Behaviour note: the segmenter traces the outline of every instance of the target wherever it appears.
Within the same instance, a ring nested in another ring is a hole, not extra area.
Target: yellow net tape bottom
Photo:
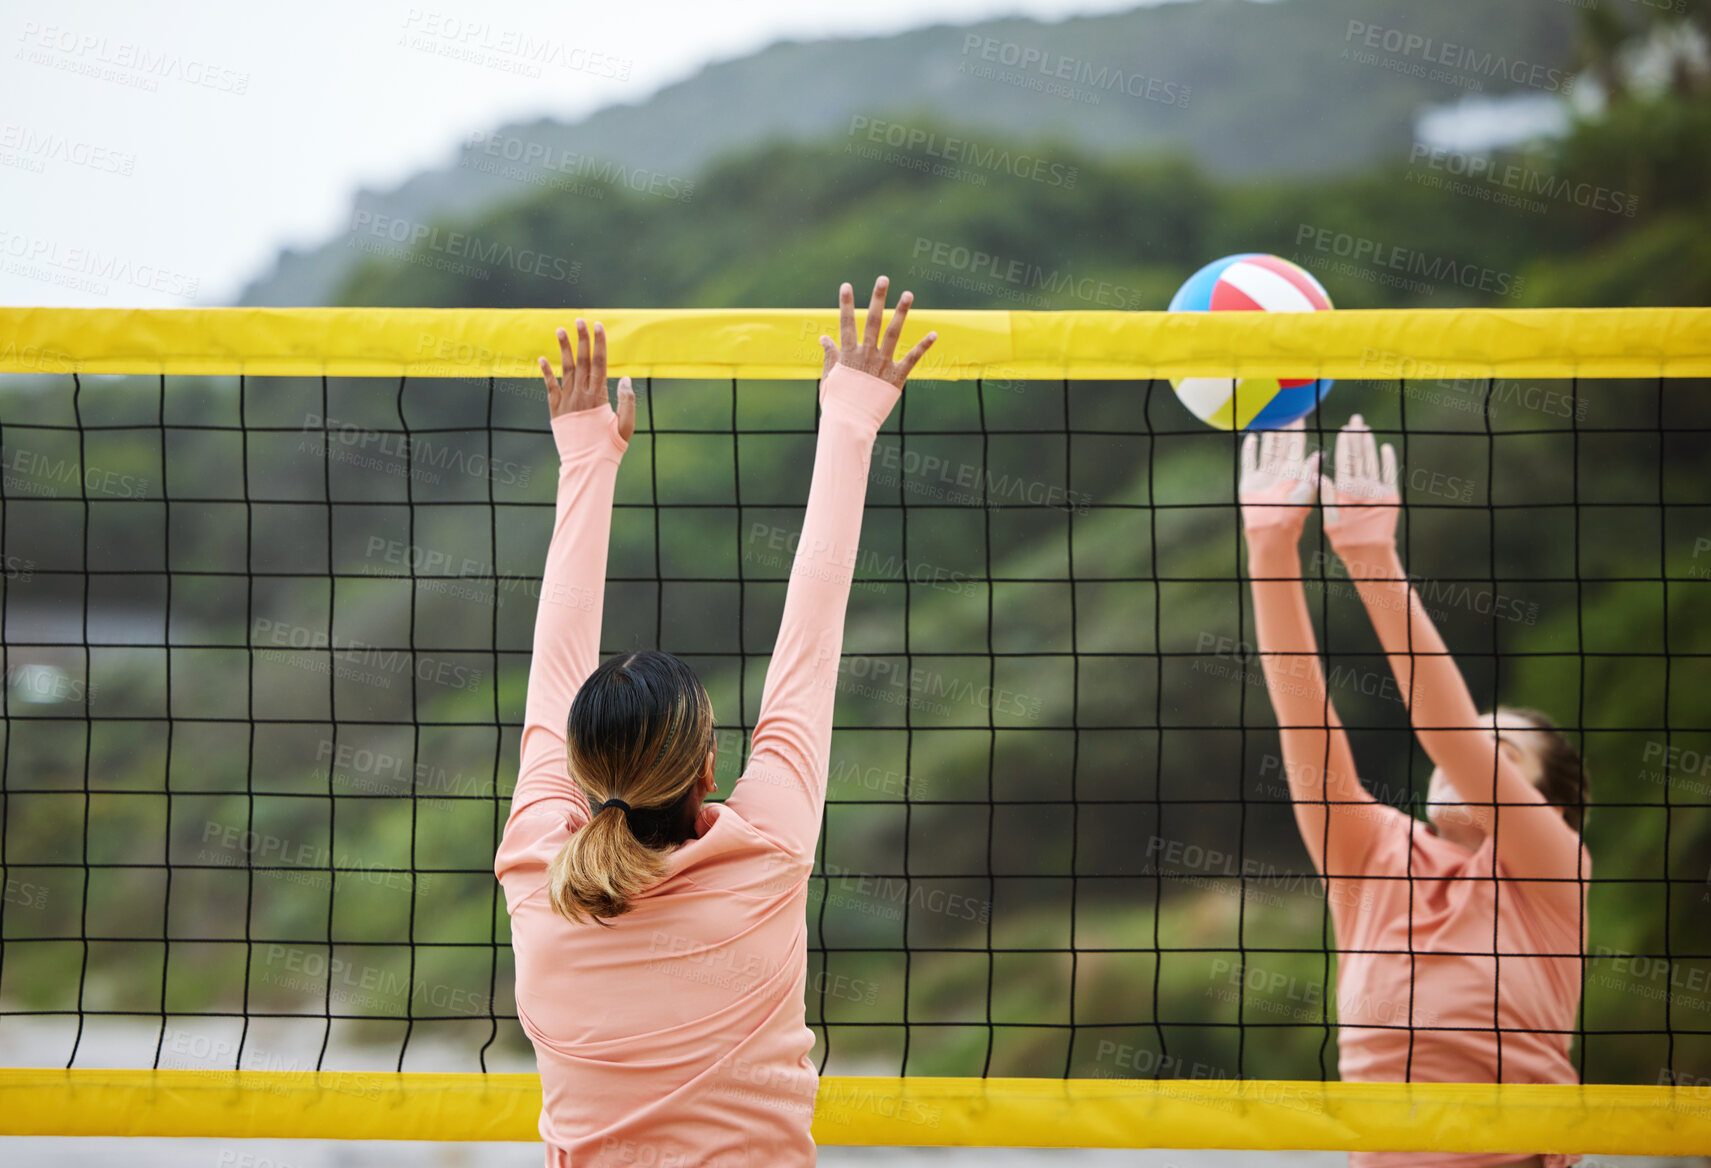
[[[1711,1151],[1711,1095],[1705,1089],[1606,1085],[1371,1084],[1241,1080],[1143,1080],[832,1077],[821,1080],[812,1134],[824,1145],[1111,1147],[1611,1153],[1667,1155]],[[541,1088],[535,1074],[60,1070],[0,1068],[0,1135],[536,1141]]]

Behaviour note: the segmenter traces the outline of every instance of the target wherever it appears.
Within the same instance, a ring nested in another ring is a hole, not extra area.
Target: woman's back
[[[880,337],[887,281],[875,283],[865,339],[857,346],[852,288],[839,289],[842,350],[827,338],[810,494],[744,773],[723,805],[702,803],[715,788],[715,722],[705,689],[686,664],[664,653],[634,650],[597,663],[616,472],[633,430],[634,396],[627,379],[620,382],[620,414],[606,402],[604,332],[597,321],[591,347],[582,320],[574,359],[566,331],[559,334],[565,384],[541,361],[560,464],[557,500],[537,612],[516,789],[494,867],[511,915],[519,1018],[536,1051],[544,1096],[540,1123],[549,1165],[807,1166],[816,1161],[810,1126],[817,1084],[805,1014],[807,884],[824,809],[837,672],[873,443],[933,333],[895,362],[893,355],[911,297],[906,291],[887,331]]]
[[[547,894],[547,865],[569,835],[562,816],[538,813],[509,823],[497,859],[511,913],[519,1017],[535,1048],[543,1086],[543,1136],[551,1147],[571,1149],[570,1162],[756,1165],[812,1161],[806,1122],[779,1125],[779,1113],[811,1116],[818,1077],[808,1056],[814,1037],[804,1023],[807,861],[788,855],[727,805],[704,806],[696,837],[672,853],[666,875],[608,927],[570,924],[554,911]]]

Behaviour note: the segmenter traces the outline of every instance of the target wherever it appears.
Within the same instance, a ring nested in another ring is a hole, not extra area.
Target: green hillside
[[[1409,148],[1419,112],[1467,97],[1567,93],[1575,70],[1575,8],[1556,4],[1514,5],[1452,0],[1424,6],[1399,0],[1199,0],[1050,23],[1018,18],[869,38],[780,43],[747,57],[714,64],[643,99],[622,101],[571,124],[549,119],[501,127],[459,146],[447,165],[415,176],[396,189],[359,194],[348,229],[316,249],[283,252],[274,270],[244,291],[241,303],[271,305],[326,304],[360,256],[364,215],[417,224],[477,214],[531,192],[596,202],[634,190],[673,206],[684,194],[699,200],[697,178],[713,160],[775,141],[859,144],[869,132],[909,134],[933,121],[953,125],[978,141],[1049,140],[1073,153],[1173,152],[1218,175],[1251,177],[1348,173]]]

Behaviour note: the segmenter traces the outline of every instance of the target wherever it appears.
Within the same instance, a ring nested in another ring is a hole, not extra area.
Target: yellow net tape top
[[[1246,374],[1379,380],[1483,376],[1588,377],[1711,376],[1711,308],[1338,311],[1300,314],[1226,313],[932,311],[911,313],[904,344],[936,329],[941,340],[916,375],[922,379],[1111,379]],[[837,336],[836,309],[211,309],[167,310],[0,308],[0,372],[229,374],[318,376],[533,377],[555,331],[579,315],[604,321],[610,339],[614,375],[777,379],[817,377],[821,364],[820,334]]]

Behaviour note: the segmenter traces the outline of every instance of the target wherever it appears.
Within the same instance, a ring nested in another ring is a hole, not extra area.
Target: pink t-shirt
[[[617,468],[624,449],[609,405],[559,417],[551,423],[562,460],[554,532],[547,553],[531,663],[519,779],[495,865],[511,917],[518,1014],[535,1049],[544,1092],[540,1127],[549,1166],[788,1168],[816,1161],[809,1129],[818,1083],[805,1016],[807,886],[824,806],[837,669],[873,442],[900,392],[887,382],[839,364],[822,382],[820,423],[809,500],[746,769],[723,804],[704,805],[694,837],[669,854],[665,876],[609,925],[571,922],[553,911],[547,891],[547,866],[588,817],[586,797],[566,772],[565,729],[572,698],[597,663],[611,509]]]
[[[1517,881],[1500,864],[1493,882],[1491,836],[1474,853],[1434,834],[1414,817],[1375,802],[1370,812],[1378,822],[1367,857],[1354,868],[1373,878],[1333,878],[1327,891],[1338,941],[1337,1005],[1340,1076],[1345,1081],[1572,1083],[1579,1081],[1569,1053],[1579,995],[1584,934],[1584,893],[1571,886]],[[1440,1165],[1471,1168],[1509,1163],[1526,1150],[1505,1154],[1354,1153],[1350,1162],[1358,1168],[1417,1168]],[[1548,1165],[1570,1164],[1572,1158],[1551,1156]],[[1583,853],[1584,873],[1590,879],[1590,858]]]
[[[1299,511],[1244,509],[1256,626],[1297,822],[1314,864],[1326,879],[1339,953],[1337,994],[1341,1078],[1350,1082],[1577,1083],[1568,1052],[1579,998],[1590,858],[1577,834],[1501,750],[1400,564],[1393,542],[1338,545],[1409,708],[1416,736],[1465,804],[1461,811],[1485,834],[1474,852],[1432,833],[1423,822],[1373,799],[1360,782],[1346,734],[1325,685],[1301,578]],[[1349,1157],[1354,1168],[1480,1168],[1525,1159],[1538,1149],[1508,1153],[1356,1152]],[[1547,1155],[1547,1168],[1560,1168],[1579,1157]]]

